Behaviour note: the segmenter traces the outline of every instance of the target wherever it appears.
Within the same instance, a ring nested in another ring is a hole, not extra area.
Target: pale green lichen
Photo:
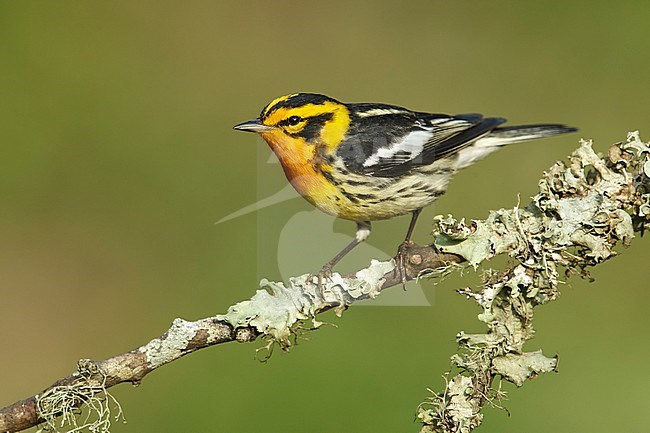
[[[485,402],[491,403],[504,394],[492,388],[492,382],[498,377],[520,386],[538,374],[555,370],[558,358],[545,356],[541,351],[527,352],[523,350],[524,343],[535,335],[532,324],[534,308],[558,297],[560,280],[559,268],[564,267],[568,272],[587,276],[586,269],[614,256],[616,244],[628,245],[634,236],[634,232],[650,226],[650,147],[640,140],[638,133],[630,133],[626,142],[611,147],[607,158],[601,158],[593,151],[591,142],[582,141],[580,146],[571,156],[568,164],[557,162],[544,176],[539,185],[540,191],[525,208],[503,209],[491,212],[488,219],[467,224],[450,217],[437,217],[434,226],[436,245],[442,251],[461,255],[474,267],[499,254],[507,254],[518,261],[504,272],[487,271],[485,283],[480,291],[465,289],[458,291],[477,302],[482,311],[477,317],[488,326],[485,334],[458,333],[457,339],[460,349],[452,358],[452,364],[461,371],[447,381],[445,392],[437,393],[418,409],[418,416],[423,423],[422,432],[469,432],[482,422],[480,410]]]
[[[456,221],[450,215],[445,218],[438,216],[435,217],[434,222],[441,230],[435,243],[441,252],[456,254],[465,258],[469,264],[476,266],[490,256],[492,246],[488,235],[491,231],[487,222],[479,221],[472,221],[472,225],[467,225],[464,220]]]
[[[176,358],[178,353],[182,352],[187,347],[189,343],[195,336],[200,327],[199,323],[186,321],[180,318],[175,318],[171,327],[163,337],[154,339],[145,345],[137,349],[146,355],[149,368],[154,369],[166,363],[171,359]]]
[[[537,374],[555,371],[557,364],[557,357],[550,358],[543,355],[542,350],[521,354],[509,353],[500,357],[495,358],[492,362],[493,373],[501,375],[505,379],[521,387],[526,380]]]
[[[291,344],[291,335],[295,332],[294,325],[302,321],[311,319],[317,328],[321,323],[315,319],[316,313],[324,309],[335,308],[339,312],[357,300],[373,298],[379,294],[386,274],[395,268],[394,260],[383,262],[373,260],[369,267],[358,272],[354,278],[346,278],[337,273],[322,281],[320,287],[317,276],[307,274],[289,279],[289,286],[279,282],[273,282],[263,279],[260,284],[261,289],[250,299],[231,306],[226,314],[216,316],[216,319],[230,323],[234,328],[252,326],[259,332],[269,336],[283,348],[288,348]]]
[[[433,395],[420,407],[419,416],[424,425],[421,432],[450,432],[467,433],[481,424],[484,415],[480,413],[480,405],[472,396],[476,391],[471,378],[464,376],[458,375],[447,381],[444,394],[438,394],[430,390]],[[435,409],[423,409],[423,405],[432,405]]]

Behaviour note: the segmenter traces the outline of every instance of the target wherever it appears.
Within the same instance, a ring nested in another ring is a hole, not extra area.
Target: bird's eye
[[[298,124],[302,121],[302,118],[294,115],[295,116],[290,116],[287,120],[288,125],[293,126],[297,125]]]

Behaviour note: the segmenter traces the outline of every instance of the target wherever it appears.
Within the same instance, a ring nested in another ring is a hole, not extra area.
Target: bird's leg
[[[332,268],[346,255],[358,245],[367,239],[371,231],[371,223],[367,221],[365,222],[357,222],[357,230],[355,238],[333,258],[324,265],[318,275],[318,285],[321,290],[321,296],[322,294],[322,282],[330,277]]]
[[[400,245],[398,249],[397,255],[398,261],[398,270],[404,290],[406,290],[406,270],[404,265],[405,249],[412,244],[411,237],[415,227],[418,218],[421,212],[421,209],[418,209],[412,212],[412,216],[408,230],[404,241]]]

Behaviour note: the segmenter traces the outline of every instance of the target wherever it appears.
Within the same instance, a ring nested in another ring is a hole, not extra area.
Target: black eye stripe
[[[306,127],[311,124],[321,125],[333,118],[333,113],[325,113],[309,117],[302,117],[294,115],[284,119],[277,123],[276,126],[294,126],[302,122],[306,122],[305,128]],[[295,123],[292,122],[292,119],[294,120]]]
[[[289,117],[282,120],[275,125],[278,126],[295,126],[304,121],[305,121],[309,122],[312,118],[313,119],[319,116],[317,116],[305,118],[299,116],[293,115]]]
[[[303,127],[298,131],[289,135],[296,137],[300,137],[304,138],[307,142],[311,142],[318,139],[319,135],[320,137],[321,130],[325,124],[333,119],[333,113],[325,113],[322,114],[302,119],[306,121]]]
[[[291,116],[289,117],[284,119],[277,123],[277,126],[294,126],[298,124],[302,121],[304,120],[308,120],[308,118],[306,119],[301,118],[298,116]]]

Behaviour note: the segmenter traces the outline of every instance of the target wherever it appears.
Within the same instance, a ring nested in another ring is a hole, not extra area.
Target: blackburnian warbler
[[[233,129],[259,133],[277,156],[290,183],[310,203],[325,213],[356,222],[357,230],[355,239],[321,269],[320,276],[327,275],[333,266],[370,234],[371,222],[411,213],[412,217],[405,240],[397,253],[401,256],[402,247],[409,243],[420,211],[445,193],[448,183],[455,172],[476,162],[504,145],[577,131],[573,128],[558,124],[542,124],[500,127],[507,120],[499,117],[484,118],[481,114],[446,115],[416,112],[397,106],[372,103],[343,103],[321,94],[297,93],[275,99],[265,107],[258,118],[236,125]]]

